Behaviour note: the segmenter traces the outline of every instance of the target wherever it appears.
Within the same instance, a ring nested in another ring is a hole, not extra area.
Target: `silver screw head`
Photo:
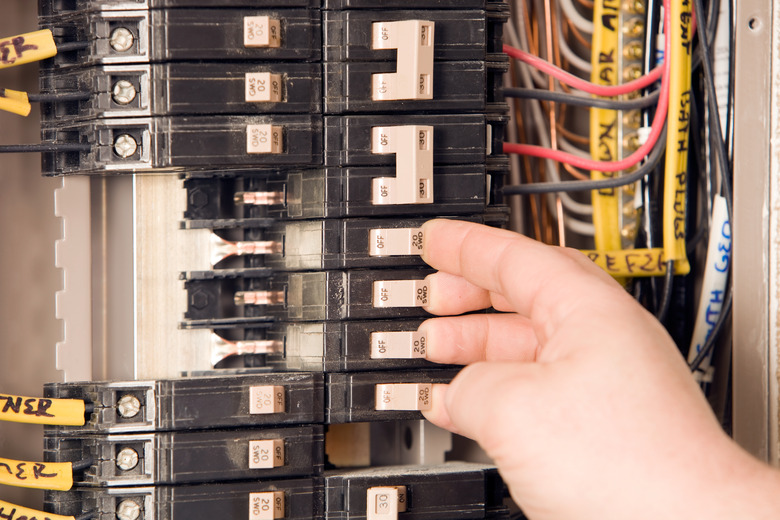
[[[124,395],[119,400],[117,404],[117,410],[120,416],[126,418],[131,418],[136,416],[140,410],[141,404],[138,398],[132,395]]]
[[[136,502],[132,500],[123,500],[118,506],[116,512],[116,516],[118,520],[136,520],[139,518],[141,510],[140,505]]]
[[[126,52],[133,46],[134,40],[134,35],[126,28],[120,27],[113,30],[109,38],[109,43],[114,50],[118,52]]]
[[[122,158],[127,158],[135,154],[138,147],[136,140],[131,136],[127,134],[122,134],[117,137],[114,142],[114,150],[117,155]]]
[[[133,101],[137,94],[136,89],[132,83],[126,80],[120,80],[114,84],[112,91],[112,99],[118,104],[125,105]]]
[[[133,448],[126,447],[119,451],[116,457],[116,465],[121,469],[125,471],[131,470],[136,467],[139,461],[139,457],[137,452]]]

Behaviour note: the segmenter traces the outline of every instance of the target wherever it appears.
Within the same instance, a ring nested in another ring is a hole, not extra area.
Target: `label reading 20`
[[[283,386],[259,386],[255,387],[250,387],[250,404],[249,408],[250,414],[266,414],[283,413],[285,410],[285,392]]]

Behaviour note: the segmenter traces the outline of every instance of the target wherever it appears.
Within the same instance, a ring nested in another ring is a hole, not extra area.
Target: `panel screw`
[[[117,404],[117,410],[120,416],[126,418],[130,418],[134,417],[139,413],[141,405],[139,399],[132,395],[125,395],[120,398]]]
[[[137,92],[133,84],[126,80],[121,80],[116,82],[112,91],[112,98],[117,104],[124,105],[128,104],[134,100],[137,94]]]
[[[138,146],[136,140],[131,136],[127,134],[122,134],[115,139],[114,148],[115,153],[122,158],[127,158],[135,154]]]
[[[134,449],[127,447],[129,448],[124,448],[117,454],[116,461],[116,465],[121,469],[125,471],[131,470],[137,466],[139,459],[138,453]]]
[[[118,520],[137,520],[140,515],[140,508],[139,504],[132,500],[123,500],[118,506],[116,512],[116,516]]]
[[[126,52],[133,46],[134,40],[134,35],[126,28],[120,27],[113,30],[110,36],[109,43],[114,50],[118,52]]]

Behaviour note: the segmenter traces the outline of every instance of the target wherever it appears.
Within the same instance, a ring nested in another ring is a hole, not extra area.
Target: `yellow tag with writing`
[[[28,116],[31,110],[31,105],[30,105],[27,93],[8,89],[0,89],[0,110],[9,112],[23,116]]]
[[[27,518],[29,520],[75,520],[74,516],[69,516],[57,515],[19,506],[0,500],[0,518],[15,519]]]
[[[611,275],[618,278],[625,277],[646,277],[663,276],[666,272],[665,250],[661,248],[654,248],[650,249],[635,249],[608,251],[585,250],[581,251],[597,265]],[[690,268],[689,262],[685,261],[675,261],[674,274],[679,275],[689,274]]]
[[[599,85],[613,86],[618,84],[620,76],[619,50],[621,22],[619,0],[597,0],[594,4],[594,23],[591,82]],[[620,220],[621,210],[621,188],[609,188],[592,191],[592,198],[595,248],[599,250],[617,250],[623,246],[622,241]],[[614,161],[620,159],[619,140],[619,115],[617,111],[593,108],[590,112],[590,150],[592,158],[602,161]],[[609,179],[619,175],[615,172],[594,171],[590,172],[593,180]]]
[[[75,426],[85,424],[85,406],[84,401],[75,399],[55,399],[37,398],[0,394],[0,420],[33,424]]]
[[[51,30],[46,29],[20,35],[3,38],[0,38],[0,68],[6,68],[46,59],[56,55],[57,50]]]
[[[73,486],[73,468],[72,463],[51,463],[31,462],[0,458],[0,484],[28,488],[67,491]]]

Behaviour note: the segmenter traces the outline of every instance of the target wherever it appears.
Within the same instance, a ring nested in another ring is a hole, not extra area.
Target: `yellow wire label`
[[[617,84],[619,75],[620,0],[597,0],[594,5],[594,25],[591,81],[596,84],[610,86]],[[594,235],[596,249],[603,250],[621,249],[622,245],[620,225],[620,190],[613,188],[592,191]],[[591,157],[601,161],[614,161],[618,159],[618,115],[615,110],[591,109],[590,122]],[[598,180],[616,177],[617,172],[603,172],[595,170],[591,172],[591,179]]]
[[[609,274],[618,277],[646,277],[663,276],[666,272],[665,252],[663,248],[654,248],[650,249],[640,249],[605,251],[584,250],[581,252]],[[675,274],[680,275],[688,274],[690,267],[688,263],[675,262]]]
[[[40,30],[33,32],[24,34],[0,39],[0,68],[5,68],[42,60],[56,55],[57,51],[51,30]]]
[[[665,256],[670,260],[687,263],[685,239],[686,233],[685,227],[688,156],[688,144],[690,121],[691,87],[691,41],[692,37],[691,24],[692,17],[690,0],[674,0],[671,4],[670,14],[671,18],[671,51],[665,59],[669,59],[671,72],[668,115],[668,131],[666,147],[663,233]]]
[[[0,484],[21,487],[51,490],[69,490],[73,484],[72,463],[52,463],[30,462],[0,458]]]
[[[71,399],[57,399],[35,398],[11,395],[0,395],[0,420],[36,424],[74,426],[83,425],[85,421],[85,406],[83,400]]]
[[[28,95],[24,92],[0,88],[0,110],[9,112],[23,116],[28,116],[31,110],[31,106],[29,102]]]
[[[57,515],[19,506],[0,500],[0,519],[9,520],[75,520],[74,517],[70,516]]]

